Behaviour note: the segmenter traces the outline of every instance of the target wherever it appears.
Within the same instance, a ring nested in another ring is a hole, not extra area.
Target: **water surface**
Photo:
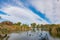
[[[45,40],[60,40],[59,38],[55,38],[50,35],[48,31],[26,31],[18,33],[13,33],[9,34],[9,39],[7,40],[42,40],[42,38],[46,37],[47,39]]]

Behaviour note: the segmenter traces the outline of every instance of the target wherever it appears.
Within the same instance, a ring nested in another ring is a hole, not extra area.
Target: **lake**
[[[14,33],[9,34],[9,36],[8,40],[44,40],[46,39],[41,39],[44,38],[48,38],[46,40],[60,40],[60,38],[56,38],[55,36],[55,38],[50,35],[48,31],[22,31],[24,32]]]

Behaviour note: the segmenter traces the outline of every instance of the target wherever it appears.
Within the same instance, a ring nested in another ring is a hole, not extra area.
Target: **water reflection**
[[[34,31],[36,30],[32,31],[33,30],[29,31],[26,31],[18,33],[12,33],[7,36],[4,40],[60,40],[60,39],[51,37],[48,31]]]
[[[48,40],[48,36],[47,32],[43,31],[43,33],[42,33],[38,31],[34,32],[30,31],[26,31],[26,32],[14,33],[10,34],[10,38],[7,40]]]

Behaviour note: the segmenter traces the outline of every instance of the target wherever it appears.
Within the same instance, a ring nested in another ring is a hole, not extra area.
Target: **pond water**
[[[8,40],[60,40],[59,38],[54,38],[50,35],[48,31],[33,31],[35,32],[31,31],[26,31],[18,33],[13,33],[9,34],[9,36]],[[46,39],[41,39],[43,38],[48,38]]]

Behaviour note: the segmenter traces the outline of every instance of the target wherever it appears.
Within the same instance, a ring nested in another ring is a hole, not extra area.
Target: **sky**
[[[44,24],[60,24],[60,1],[58,0],[0,0],[0,13],[1,19],[0,17],[0,22],[5,21],[11,21],[15,23],[17,22],[21,22],[27,24],[33,23]]]

